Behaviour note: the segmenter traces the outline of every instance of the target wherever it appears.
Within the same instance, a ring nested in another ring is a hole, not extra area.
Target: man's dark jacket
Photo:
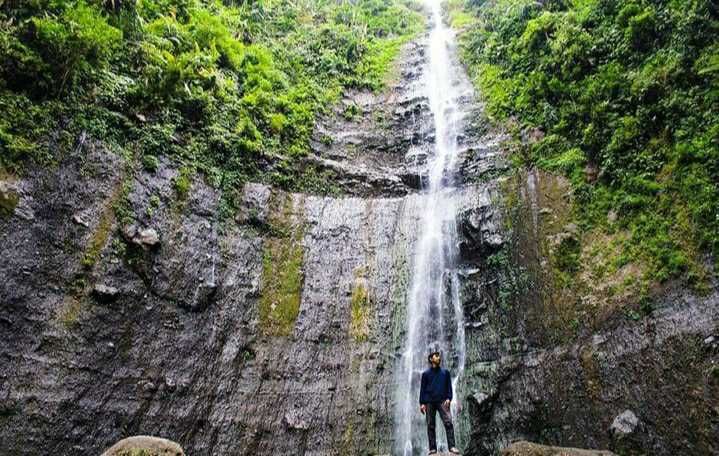
[[[452,401],[452,389],[450,373],[446,369],[439,368],[430,368],[423,372],[421,378],[421,383],[419,404],[440,403],[447,399]]]

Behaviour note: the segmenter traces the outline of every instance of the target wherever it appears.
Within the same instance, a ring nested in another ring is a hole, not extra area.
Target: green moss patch
[[[4,191],[0,188],[0,216],[4,217],[8,217],[12,216],[19,202],[19,195],[11,190]]]
[[[71,329],[79,323],[80,316],[84,308],[83,303],[80,299],[74,296],[68,295],[63,301],[56,314],[56,318],[59,323],[67,329]]]
[[[351,337],[357,342],[363,342],[367,340],[370,330],[370,320],[372,313],[372,303],[370,295],[369,284],[366,278],[366,273],[364,268],[360,268],[355,273],[356,277],[353,285],[351,297],[351,315],[349,331]]]
[[[82,261],[83,266],[90,268],[95,265],[102,251],[106,245],[112,230],[115,221],[114,212],[111,205],[107,206],[101,214],[99,222],[92,235],[84,253]]]
[[[117,184],[100,215],[98,223],[94,230],[83,255],[82,263],[85,267],[90,268],[95,265],[107,243],[117,220],[121,222],[128,222],[132,217],[128,199],[131,188],[131,179],[126,179]]]
[[[262,289],[259,305],[259,315],[260,325],[265,335],[286,336],[291,334],[293,327],[299,313],[304,276],[303,271],[304,249],[302,243],[305,230],[301,212],[295,213],[293,199],[288,193],[274,194],[272,200],[272,209],[269,219],[272,228],[264,244],[262,276]]]
[[[186,167],[182,167],[179,172],[177,176],[173,179],[173,186],[178,198],[179,202],[184,202],[188,198],[192,183],[192,170]]]
[[[486,260],[488,265],[500,272],[499,302],[506,310],[517,304],[524,308],[523,316],[535,335],[549,341],[566,342],[583,332],[598,330],[613,319],[626,317],[636,320],[652,312],[652,297],[656,291],[656,278],[652,275],[651,256],[632,252],[631,231],[616,225],[611,230],[577,225],[578,212],[581,208],[574,199],[569,180],[560,175],[536,169],[532,171],[518,171],[502,185],[505,228],[509,234],[509,244]],[[614,216],[609,214],[610,223],[614,223]]]

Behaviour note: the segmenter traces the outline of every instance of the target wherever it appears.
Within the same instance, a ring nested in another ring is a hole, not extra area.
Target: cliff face
[[[591,283],[578,295],[576,284],[559,281],[556,270],[557,252],[572,241],[577,228],[566,220],[571,198],[564,179],[534,170],[513,176],[500,184],[502,223],[505,242],[491,257],[479,256],[474,280],[468,280],[464,290],[465,315],[473,315],[476,323],[468,322],[467,400],[469,407],[471,437],[468,450],[473,454],[491,454],[515,440],[523,439],[555,445],[611,449],[620,454],[673,455],[716,454],[719,434],[717,365],[719,354],[717,339],[719,294],[715,282],[709,291],[699,294],[680,284],[669,284],[652,291],[652,307],[630,312],[613,309],[615,302],[628,297],[603,292],[617,283]],[[591,325],[591,330],[572,330],[572,321],[578,315]],[[609,242],[602,246],[605,256],[617,254]]]
[[[0,454],[97,454],[122,437],[139,433],[165,436],[179,442],[189,455],[215,455],[257,451],[272,454],[388,454],[391,448],[395,361],[403,341],[405,301],[419,216],[417,192],[433,134],[425,99],[416,95],[424,49],[421,42],[405,48],[395,84],[383,94],[349,93],[341,106],[318,125],[310,160],[330,173],[343,196],[329,197],[287,193],[258,184],[246,184],[239,194],[240,210],[228,218],[220,194],[201,179],[188,180],[174,164],[162,161],[155,173],[126,165],[119,153],[88,137],[79,137],[75,149],[64,151],[57,169],[36,169],[22,178],[3,176],[0,227],[0,338]],[[465,128],[458,199],[463,303],[467,328],[467,362],[458,428],[469,454],[489,454],[518,437],[561,445],[639,449],[646,454],[710,454],[716,452],[718,396],[717,292],[698,298],[685,290],[666,291],[652,315],[639,319],[617,318],[567,342],[545,337],[550,301],[511,267],[522,267],[528,277],[541,278],[543,239],[550,235],[539,229],[546,214],[538,204],[548,193],[533,174],[502,180],[500,135],[486,130],[479,106]],[[626,425],[610,434],[613,419],[627,410]],[[514,221],[507,207],[528,206]]]
[[[155,172],[125,165],[121,155],[89,137],[80,137],[74,150],[63,151],[56,170],[36,169],[21,178],[3,178],[3,195],[13,199],[14,205],[0,221],[1,289],[0,329],[2,336],[0,379],[0,452],[12,454],[97,454],[121,437],[140,433],[166,436],[179,442],[189,454],[233,454],[239,451],[259,451],[271,454],[387,454],[391,447],[395,360],[404,332],[403,315],[419,209],[417,192],[433,133],[425,99],[416,94],[425,44],[418,43],[405,48],[394,87],[382,94],[350,93],[341,106],[318,125],[311,160],[333,175],[344,196],[326,197],[287,193],[258,184],[246,184],[239,194],[240,210],[230,218],[223,214],[221,194],[200,179],[188,180],[176,166],[163,160]],[[466,186],[459,196],[467,210],[485,210],[491,202],[486,185]],[[477,166],[488,150],[469,147],[480,131],[466,138],[465,166]]]

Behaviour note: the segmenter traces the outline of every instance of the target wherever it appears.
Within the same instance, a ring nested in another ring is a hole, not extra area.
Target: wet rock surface
[[[334,111],[319,122],[312,140],[313,154],[307,159],[322,169],[331,170],[337,177],[337,183],[344,192],[360,196],[400,196],[421,190],[426,183],[428,170],[428,156],[433,153],[435,134],[431,111],[422,90],[422,72],[425,62],[426,42],[420,41],[407,45],[402,52],[396,78],[388,89],[378,94],[363,92],[348,92]],[[479,105],[468,95],[463,100],[469,114],[462,120],[464,133],[458,139],[461,150],[459,179],[466,184],[485,183],[499,175],[508,168],[500,152],[499,142],[506,136],[490,130]]]
[[[672,302],[672,308],[651,317],[640,327],[622,328],[599,336],[596,340],[569,346],[559,346],[546,350],[521,350],[512,354],[503,354],[501,348],[496,347],[499,357],[486,352],[484,360],[473,367],[475,381],[484,378],[485,382],[477,382],[475,388],[492,391],[494,396],[488,403],[469,403],[474,421],[474,451],[479,454],[491,454],[496,448],[497,437],[543,439],[548,443],[578,446],[610,448],[627,452],[651,450],[651,454],[710,454],[714,452],[716,425],[709,425],[690,438],[680,442],[666,437],[675,434],[679,422],[684,430],[691,426],[699,413],[702,421],[711,422],[716,400],[713,396],[716,387],[707,383],[708,372],[717,361],[717,353],[705,353],[699,345],[706,333],[713,330],[719,315],[716,310],[717,295],[707,302],[688,300],[680,303]],[[632,407],[632,417],[624,411],[624,407]],[[637,425],[643,421],[650,422],[651,426]],[[686,364],[691,359],[691,368]]]
[[[714,339],[719,321],[719,293],[715,282],[710,293],[698,296],[682,285],[668,286],[655,296],[651,313],[643,316],[616,315],[601,322],[594,331],[579,332],[568,341],[546,329],[558,328],[551,319],[572,303],[558,299],[552,307],[546,307],[546,284],[535,280],[546,259],[539,244],[516,241],[517,231],[541,234],[540,220],[544,217],[553,221],[557,235],[547,234],[549,245],[567,242],[577,235],[577,228],[562,220],[562,206],[547,207],[545,193],[548,187],[539,181],[545,177],[527,174],[525,188],[508,196],[525,200],[530,210],[522,215],[520,228],[510,232],[500,229],[502,241],[489,257],[481,253],[487,234],[493,232],[482,213],[468,213],[464,216],[463,241],[480,253],[463,256],[462,291],[467,331],[467,366],[464,401],[468,419],[459,424],[469,437],[466,454],[492,455],[513,441],[524,439],[550,445],[583,448],[607,448],[619,454],[681,455],[716,454],[719,434],[717,383],[713,380],[719,355]],[[507,197],[507,186],[502,183],[503,189],[491,208],[501,220],[506,214],[501,202]],[[561,200],[563,186],[553,184],[557,194]],[[502,227],[501,221],[490,225]]]

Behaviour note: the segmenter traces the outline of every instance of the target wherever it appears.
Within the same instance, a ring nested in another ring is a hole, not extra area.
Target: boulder
[[[136,236],[137,241],[136,242],[143,246],[154,247],[158,245],[160,241],[159,236],[156,230],[152,228],[148,228],[139,230]]]
[[[611,451],[579,449],[575,448],[547,446],[524,441],[516,442],[501,450],[501,456],[617,456]]]
[[[144,456],[184,456],[185,454],[180,445],[172,441],[162,438],[150,436],[134,436],[120,440],[100,455],[103,456],[134,456],[140,454]]]
[[[126,240],[146,250],[153,249],[159,246],[160,242],[160,236],[154,228],[139,228],[133,224],[124,228],[122,233]]]
[[[616,416],[611,425],[609,431],[611,438],[611,449],[622,454],[632,454],[642,450],[643,444],[643,431],[641,422],[633,411],[629,410],[625,410],[620,415]]]
[[[81,212],[80,212],[73,214],[72,220],[75,224],[80,225],[86,228],[90,227],[90,223],[86,220]]]

